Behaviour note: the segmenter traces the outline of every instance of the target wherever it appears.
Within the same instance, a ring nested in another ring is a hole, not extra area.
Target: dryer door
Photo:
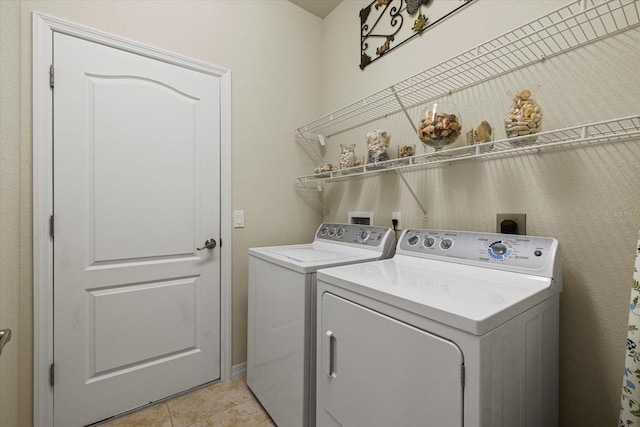
[[[324,293],[322,297],[319,362],[318,369],[319,392],[317,398],[318,427],[338,425],[345,426],[444,426],[451,427],[462,426],[463,412],[463,356],[459,348],[451,342],[329,293]]]

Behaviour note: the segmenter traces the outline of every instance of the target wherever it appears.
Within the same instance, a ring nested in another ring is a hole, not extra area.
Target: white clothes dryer
[[[274,421],[280,427],[303,427],[315,425],[315,302],[316,272],[320,268],[365,262],[393,256],[395,248],[395,234],[390,228],[362,225],[325,223],[318,228],[313,242],[308,244],[254,248],[249,250],[247,375],[247,384]]]
[[[562,287],[558,242],[551,238],[482,233],[416,229],[403,231],[392,259],[320,270],[317,279],[317,321],[316,418],[318,427],[340,426],[347,427],[416,427],[552,427],[558,425],[559,293]]]

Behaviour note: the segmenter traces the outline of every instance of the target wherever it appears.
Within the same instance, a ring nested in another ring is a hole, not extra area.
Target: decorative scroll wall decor
[[[375,0],[360,12],[361,34],[361,51],[360,68],[362,69],[399,46],[420,35],[431,26],[444,19],[474,0]]]

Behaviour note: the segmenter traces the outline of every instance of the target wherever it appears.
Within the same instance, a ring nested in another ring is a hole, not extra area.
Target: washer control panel
[[[333,223],[323,223],[318,229],[316,233],[316,240],[320,240],[343,243],[348,243],[374,247],[386,244],[392,233],[391,228],[362,225]]]
[[[404,231],[400,239],[397,252],[409,255],[438,258],[445,257],[471,261],[475,264],[487,262],[485,263],[499,264],[530,269],[541,269],[555,253],[557,246],[557,241],[551,238],[520,235],[482,233],[439,230],[409,229]]]

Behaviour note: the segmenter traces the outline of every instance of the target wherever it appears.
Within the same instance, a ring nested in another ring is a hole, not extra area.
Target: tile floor
[[[276,426],[251,392],[246,384],[246,378],[242,377],[226,383],[220,383],[205,387],[167,401],[145,408],[122,417],[99,424],[99,427],[262,427],[272,427]]]

